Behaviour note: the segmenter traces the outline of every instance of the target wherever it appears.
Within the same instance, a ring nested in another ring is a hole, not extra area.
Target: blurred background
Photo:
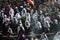
[[[60,36],[60,31],[59,33],[60,29],[60,0],[0,0],[0,40],[57,40],[58,39],[59,40]]]

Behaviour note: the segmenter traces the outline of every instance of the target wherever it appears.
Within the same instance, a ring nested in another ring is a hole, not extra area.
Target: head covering
[[[20,6],[20,8],[23,8],[23,6]]]
[[[18,9],[18,7],[15,7],[15,9]]]

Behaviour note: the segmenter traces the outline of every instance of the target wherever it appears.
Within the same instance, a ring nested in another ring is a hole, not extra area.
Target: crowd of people
[[[59,19],[60,21],[59,17],[60,19],[59,13],[60,7],[59,9],[59,4],[58,4],[54,2],[50,3],[46,3],[46,1],[44,4],[40,4],[37,9],[37,6],[33,5],[28,4],[30,3],[23,2],[22,4],[24,5],[22,5],[18,2],[4,2],[2,3],[1,1],[0,6],[0,31],[2,31],[2,34],[5,35],[9,35],[13,33],[19,34],[18,35],[19,38],[17,39],[21,40],[25,40],[25,35],[27,35],[32,34],[29,32],[33,32],[35,34],[40,34],[44,32],[45,33],[50,32],[51,31],[51,27],[56,26],[56,28],[59,23],[60,25],[60,23]],[[23,35],[23,36],[22,37],[22,35]],[[23,37],[24,37],[24,38],[23,39]]]

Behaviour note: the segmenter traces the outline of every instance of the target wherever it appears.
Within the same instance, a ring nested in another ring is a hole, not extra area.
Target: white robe
[[[30,17],[31,19],[30,13],[26,13],[26,20],[30,22]]]
[[[20,14],[18,12],[15,16],[16,25],[18,23],[21,18]]]
[[[45,20],[49,22],[50,23],[52,23],[51,19],[49,19],[51,18],[47,16],[46,18],[45,16]]]
[[[50,28],[49,20],[48,22],[44,17],[44,21],[43,26],[47,28]]]
[[[20,19],[21,17],[19,13],[18,12],[15,16],[16,19]]]
[[[36,22],[38,18],[37,15],[38,17],[37,9],[36,11],[33,15],[32,17],[35,22]]]
[[[9,15],[15,16],[14,15],[14,9],[10,8]]]
[[[7,21],[7,16],[5,14],[3,18],[3,23]]]
[[[27,12],[25,8],[23,8],[21,12],[23,18],[24,16],[25,18],[25,16]]]
[[[37,29],[42,29],[42,26],[40,22],[38,21],[35,26]]]
[[[21,21],[20,19],[19,24],[18,28],[17,26],[17,32],[19,33],[21,27],[24,31],[25,30]]]

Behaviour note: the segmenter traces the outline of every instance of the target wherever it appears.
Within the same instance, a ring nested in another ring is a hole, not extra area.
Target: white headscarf
[[[21,17],[19,13],[18,12],[15,16],[16,19],[20,19]]]

